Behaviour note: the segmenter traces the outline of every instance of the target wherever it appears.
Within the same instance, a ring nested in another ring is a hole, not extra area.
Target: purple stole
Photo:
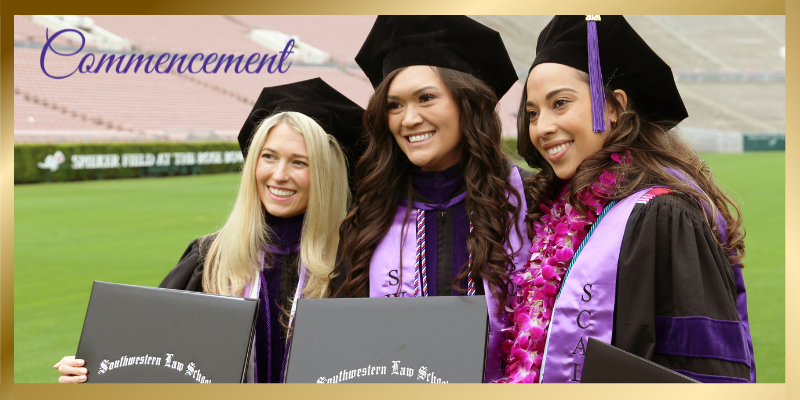
[[[579,382],[580,378],[586,345],[588,338],[593,337],[607,343],[611,343],[615,302],[617,266],[626,224],[633,208],[642,195],[651,188],[646,188],[620,201],[609,210],[598,224],[567,275],[554,307],[541,369],[542,383],[556,383]]]
[[[413,287],[416,245],[415,217],[411,215],[404,225],[408,202],[402,202],[398,206],[390,228],[375,248],[371,260],[369,277],[370,297],[412,297],[414,292]],[[485,382],[494,382],[504,375],[500,346],[504,338],[502,330],[511,326],[505,318],[505,311],[498,317],[496,311],[504,306],[492,297],[487,281],[483,281],[489,316],[489,334],[486,363]],[[527,252],[521,251],[524,245],[529,242],[524,233],[526,229],[524,219],[528,211],[524,199],[524,190],[521,177],[517,168],[513,166],[509,179],[510,185],[517,190],[522,200],[520,205],[513,196],[509,197],[511,204],[520,210],[517,226],[524,237],[519,236],[513,226],[505,244],[506,253],[511,254],[516,271],[521,270],[527,261]],[[411,203],[412,208],[427,210],[436,210],[448,208],[463,201],[466,195],[462,194],[441,205],[433,205],[415,202]]]
[[[615,303],[617,267],[626,224],[635,205],[640,202],[646,202],[655,196],[646,193],[653,188],[646,188],[627,197],[613,206],[597,225],[594,231],[567,274],[560,293],[555,304],[541,369],[542,383],[567,383],[580,381],[585,349],[588,338],[592,337],[611,344]],[[755,382],[755,367],[749,330],[744,283],[740,268],[732,265],[737,288],[737,310],[741,321],[719,321],[704,317],[656,317],[656,336],[665,338],[656,342],[656,353],[693,357],[710,357],[750,365],[751,382]],[[695,374],[690,371],[676,371],[704,382],[744,382],[744,379]],[[684,340],[688,336],[697,340]]]

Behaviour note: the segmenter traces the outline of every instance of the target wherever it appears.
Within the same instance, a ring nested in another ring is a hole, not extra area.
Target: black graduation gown
[[[744,363],[720,359],[709,351],[687,348],[688,343],[702,341],[714,336],[708,329],[709,319],[723,322],[709,321],[719,325],[728,321],[739,322],[736,298],[737,291],[732,267],[724,251],[716,240],[700,206],[693,200],[681,194],[671,193],[652,198],[629,222],[622,244],[619,262],[612,345],[675,370],[704,375],[693,377],[708,381],[734,382],[726,376],[750,380],[750,366]],[[730,322],[728,330],[718,331],[714,345],[725,347],[741,341],[739,327]],[[665,324],[679,321],[684,329],[665,330]],[[743,352],[737,347],[730,352],[741,356]],[[724,340],[735,337],[739,340]]]
[[[283,311],[290,309],[299,278],[299,251],[284,255],[273,255],[273,268],[268,269],[264,274],[270,301],[269,318],[265,318],[264,307],[260,307],[258,316],[255,341],[256,345],[256,368],[258,375],[257,382],[280,382],[281,366],[285,351],[286,331],[281,322]],[[202,292],[202,279],[205,257],[216,234],[191,241],[175,268],[171,270],[158,287]],[[300,230],[291,228],[283,229],[274,229],[283,242],[298,242]],[[272,368],[269,375],[267,365],[267,322],[271,331],[270,350]],[[345,276],[339,275],[330,283],[333,294],[344,280]],[[297,221],[286,221],[287,224],[298,226],[302,224],[302,215],[298,218],[292,217]],[[264,301],[264,290],[259,293],[259,300]],[[276,228],[273,220],[272,227]]]

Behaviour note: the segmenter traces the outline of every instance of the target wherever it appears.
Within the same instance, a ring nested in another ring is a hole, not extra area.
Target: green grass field
[[[15,382],[55,382],[59,373],[51,368],[62,356],[75,354],[93,280],[151,286],[155,286],[176,263],[190,241],[220,227],[232,204],[240,177],[234,173],[203,176],[99,181],[15,186],[15,292]],[[718,178],[741,206],[747,231],[747,250],[745,274],[759,382],[784,382],[785,216],[785,153],[717,154],[703,155]]]

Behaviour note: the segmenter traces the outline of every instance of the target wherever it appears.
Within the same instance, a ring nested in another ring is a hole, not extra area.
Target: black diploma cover
[[[133,382],[150,383],[166,383],[197,382],[201,383],[222,382],[235,383],[243,381],[249,357],[258,305],[258,300],[168,289],[135,286],[94,281],[92,291],[76,356],[85,360],[89,383]]]
[[[590,337],[588,341],[581,378],[581,383],[700,383],[695,380],[650,361]]]
[[[299,299],[285,381],[291,383],[477,383],[483,381],[486,352],[488,317],[485,296],[451,296],[445,297],[329,299]]]

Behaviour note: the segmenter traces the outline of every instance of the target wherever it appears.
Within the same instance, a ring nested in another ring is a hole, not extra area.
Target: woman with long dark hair
[[[527,210],[522,183],[523,171],[511,163],[501,150],[501,123],[496,111],[498,101],[518,79],[499,33],[464,16],[379,16],[356,59],[375,88],[364,115],[368,144],[356,168],[358,180],[353,206],[342,227],[344,264],[352,269],[341,291],[345,296],[379,297],[443,296],[485,294],[490,313],[490,333],[486,380],[498,379],[502,373],[499,347],[506,324],[504,312],[507,301],[515,292],[507,276],[524,263],[524,216]]]
[[[540,170],[529,186],[534,201],[527,218],[533,236],[530,261],[513,279],[519,286],[511,317],[514,325],[503,348],[508,361],[503,382],[580,382],[586,341],[591,336],[703,382],[755,382],[755,369],[742,273],[744,246],[739,207],[715,182],[708,167],[671,128],[688,116],[669,67],[656,55],[621,16],[556,16],[539,35],[536,57],[528,76],[518,118],[518,152],[533,167]]]

